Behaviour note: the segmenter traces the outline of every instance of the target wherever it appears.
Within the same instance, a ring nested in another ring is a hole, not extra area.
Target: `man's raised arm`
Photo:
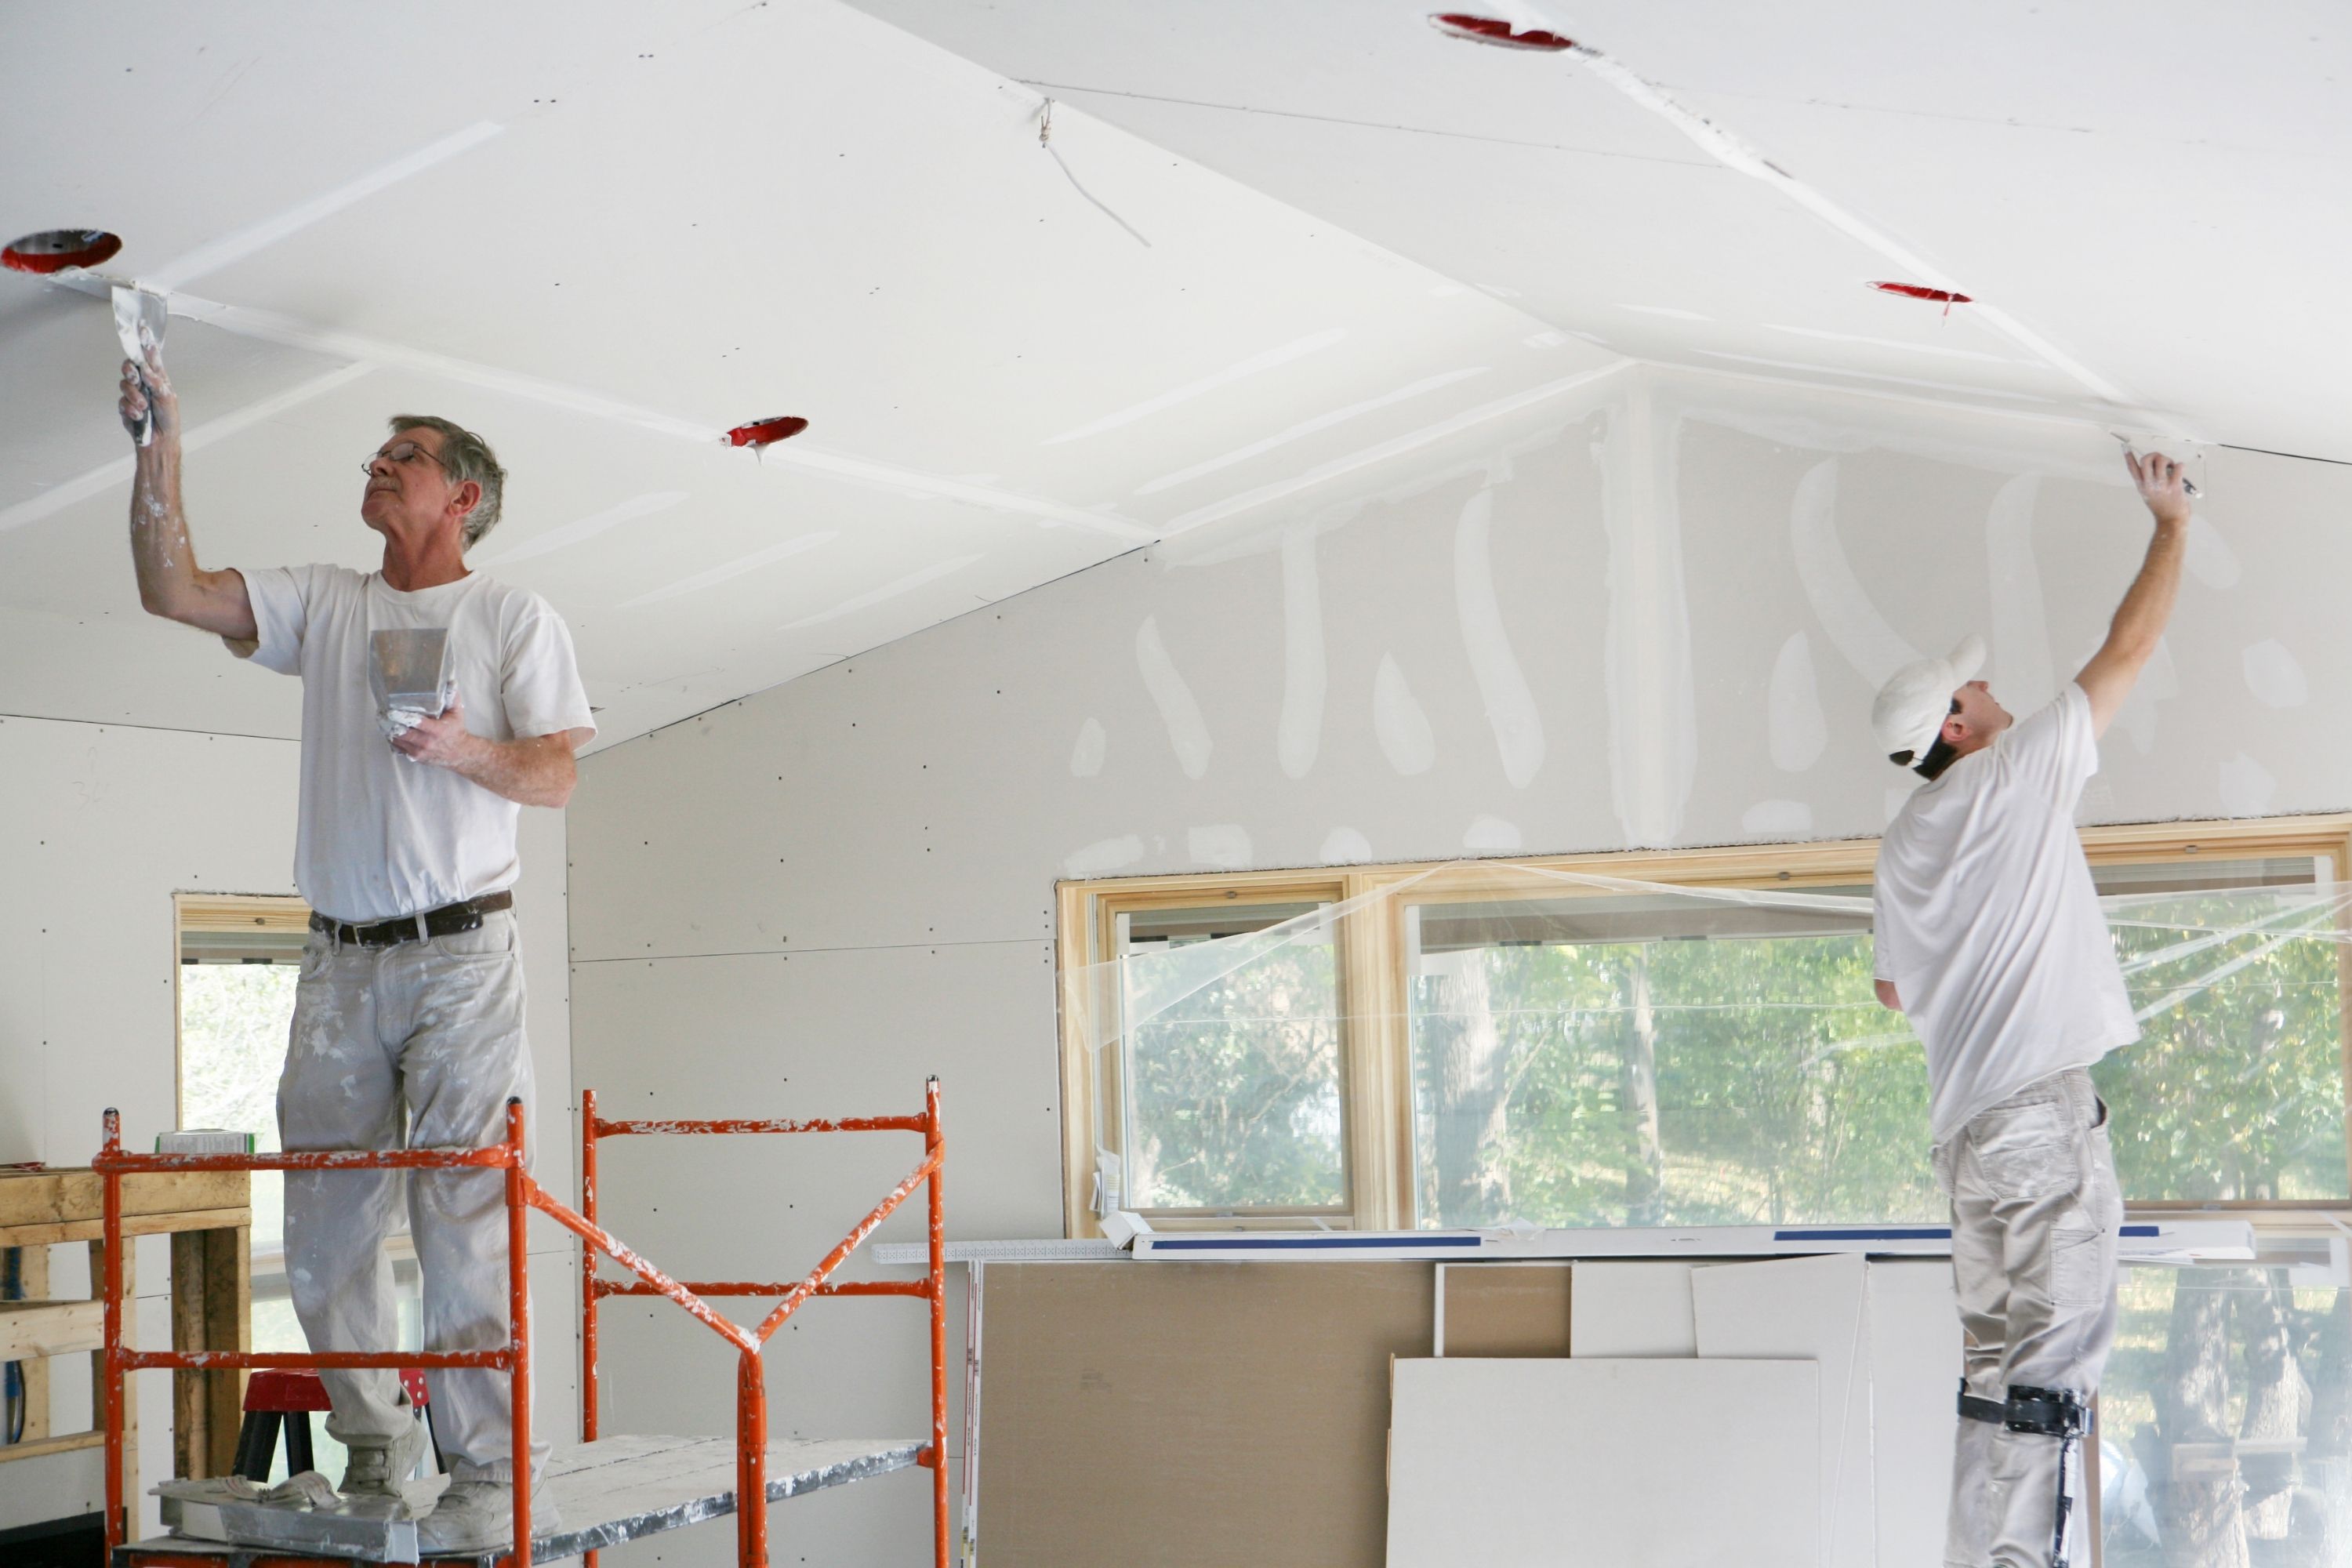
[[[135,437],[142,416],[152,409],[154,426],[152,441],[135,448],[134,481],[131,505],[131,542],[142,607],[151,613],[238,641],[253,642],[258,632],[244,578],[235,570],[206,571],[196,565],[181,502],[181,415],[156,348],[150,345],[144,367],[124,361],[119,412]]]
[[[2144,458],[2125,454],[2139,493],[2155,518],[2156,529],[2142,566],[2114,616],[2105,641],[2075,679],[2089,700],[2095,734],[2103,734],[2125,702],[2162,636],[2176,601],[2191,512],[2179,464],[2158,452]]]

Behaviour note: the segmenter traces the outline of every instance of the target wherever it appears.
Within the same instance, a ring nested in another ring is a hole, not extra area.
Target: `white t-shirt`
[[[1874,881],[1876,977],[1890,982],[1927,1052],[1933,1138],[1940,1144],[1975,1115],[2042,1078],[2092,1062],[2140,1037],[2074,820],[2078,797],[2098,762],[2088,697],[2071,682],[2058,698],[1913,793],[1882,840]]]
[[[304,682],[297,885],[313,909],[341,921],[363,923],[419,912],[511,888],[520,875],[516,837],[520,806],[446,768],[413,760],[393,749],[383,730],[371,684],[372,634],[379,629],[446,627],[450,668],[469,732],[500,741],[594,729],[567,626],[543,598],[477,574],[412,593],[393,589],[377,574],[320,564],[294,568],[241,569],[259,636],[252,659],[280,673],[299,675]]]

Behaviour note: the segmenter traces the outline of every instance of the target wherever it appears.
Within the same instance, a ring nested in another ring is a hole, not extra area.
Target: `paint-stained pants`
[[[313,932],[305,949],[278,1111],[283,1144],[289,1151],[478,1147],[503,1142],[509,1097],[532,1106],[532,1076],[524,1037],[524,990],[513,915],[497,911],[477,931],[380,948],[358,948]],[[404,1189],[422,1275],[425,1348],[434,1351],[503,1349],[509,1339],[508,1224],[502,1173],[488,1170],[289,1172],[285,1178],[287,1264],[293,1304],[313,1352],[392,1350],[399,1343],[393,1270],[385,1247]],[[431,1423],[450,1472],[458,1479],[513,1479],[510,1381],[495,1370],[429,1370]],[[332,1408],[327,1429],[341,1442],[383,1440],[415,1419],[391,1370],[322,1373]],[[533,1477],[543,1473],[547,1447],[533,1443]]]
[[[2123,1210],[2112,1159],[2105,1110],[2085,1070],[2073,1069],[2040,1081],[1975,1117],[1935,1152],[1936,1174],[1951,1200],[1954,1273],[1963,1329],[1967,1391],[1983,1399],[2003,1401],[2011,1386],[2072,1390],[2086,1403],[2095,1390],[2115,1337],[2116,1253]],[[2049,1568],[2060,1531],[2061,1439],[1962,1417],[1958,1428],[1946,1563],[1952,1568]],[[2073,1443],[2065,1458],[2064,1492],[2073,1499],[2064,1531],[2067,1562],[2088,1563],[2087,1508],[2080,1475],[2088,1433]]]

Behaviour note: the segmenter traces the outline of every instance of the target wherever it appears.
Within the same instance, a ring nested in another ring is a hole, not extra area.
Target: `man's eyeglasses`
[[[446,465],[433,453],[413,440],[402,440],[377,452],[362,464],[362,472],[371,476],[377,460],[387,460],[400,464],[408,464],[419,458],[424,458],[446,469]]]

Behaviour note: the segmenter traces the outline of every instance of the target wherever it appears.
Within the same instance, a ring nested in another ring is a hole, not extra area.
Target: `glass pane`
[[[2105,1568],[2247,1568],[2251,1565],[2352,1565],[2352,1298],[2338,1272],[2321,1268],[2250,1264],[2228,1268],[2129,1269],[2122,1279],[2120,1332],[2100,1394],[2101,1532]]]
[[[2342,1198],[2352,1194],[2346,1144],[2337,883],[2314,889],[2312,862],[2305,859],[2116,868],[2099,876],[2143,1039],[2098,1063],[2093,1076],[2114,1113],[2116,1162],[2126,1196],[2137,1201]],[[2216,889],[2265,886],[2274,890],[2260,894]]]
[[[1416,904],[1407,908],[1411,1055],[1419,1223],[1426,1226],[1484,1226],[1519,1217],[1549,1226],[1663,1226],[1929,1219],[1941,1214],[1927,1161],[1925,1061],[1916,1039],[1874,1001],[1867,920],[1845,909],[1753,905],[1666,894]],[[1867,889],[1815,889],[1843,900],[1867,896]]]
[[[1228,1211],[1272,1207],[1342,1207],[1348,1200],[1339,1070],[1339,1005],[1335,948],[1318,905],[1213,906],[1131,912],[1118,918],[1123,1016],[1139,1020],[1123,1037],[1125,1206],[1139,1209]],[[1185,950],[1281,926],[1286,921],[1301,922],[1290,938],[1217,949],[1218,960],[1190,972]]]
[[[274,1098],[287,1052],[299,970],[293,963],[184,963],[181,970],[182,1055],[181,1087],[183,1124],[254,1132],[258,1151],[278,1149]],[[283,1177],[278,1173],[255,1173],[252,1179],[253,1247],[257,1252],[277,1252],[283,1245]]]

